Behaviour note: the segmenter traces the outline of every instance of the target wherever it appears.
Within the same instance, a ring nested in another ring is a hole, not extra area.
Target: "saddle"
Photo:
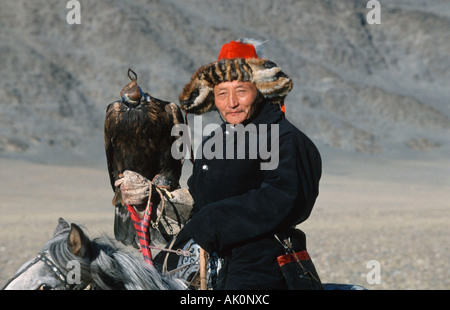
[[[163,260],[160,271],[164,274],[167,274],[177,278],[183,279],[187,283],[189,288],[195,290],[201,289],[200,267],[201,253],[201,247],[191,239],[185,243],[183,247],[177,250],[173,250],[171,249],[177,238],[174,238],[167,249],[165,250],[155,258],[155,261]],[[218,273],[223,265],[223,260],[215,253],[207,254],[206,261],[206,289],[212,289],[217,285],[218,279]]]

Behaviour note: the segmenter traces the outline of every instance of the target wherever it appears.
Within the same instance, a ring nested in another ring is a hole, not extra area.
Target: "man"
[[[292,80],[271,61],[258,57],[254,45],[241,41],[232,41],[221,48],[218,61],[202,67],[195,73],[180,95],[181,107],[187,112],[200,114],[216,108],[224,122],[219,129],[203,141],[203,146],[213,139],[215,145],[223,144],[223,155],[208,159],[204,156],[195,160],[192,176],[188,180],[189,190],[195,202],[195,214],[178,235],[176,248],[191,238],[209,253],[216,253],[225,260],[219,274],[218,289],[288,289],[288,284],[277,259],[288,252],[306,251],[305,235],[294,227],[308,218],[316,200],[321,172],[321,160],[319,152],[310,139],[287,120],[282,110],[284,99],[292,88]],[[249,151],[253,142],[244,139],[245,149],[238,147],[245,135],[233,128],[256,127],[258,151],[256,158],[251,156]],[[269,160],[260,153],[263,146],[277,159],[263,170],[261,166]],[[320,283],[314,269],[309,272]],[[246,155],[238,157],[238,152]]]

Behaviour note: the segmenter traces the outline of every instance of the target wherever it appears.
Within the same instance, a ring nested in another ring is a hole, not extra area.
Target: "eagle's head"
[[[133,70],[129,69],[128,71],[128,75],[131,80],[122,90],[120,94],[121,98],[121,102],[129,108],[135,108],[140,105],[141,101],[141,99],[147,99],[145,94],[144,93],[141,88],[137,83],[137,76],[135,72]]]

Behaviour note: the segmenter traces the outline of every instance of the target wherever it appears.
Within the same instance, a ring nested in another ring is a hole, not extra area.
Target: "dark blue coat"
[[[223,159],[214,159],[199,158],[195,160],[192,176],[188,179],[188,185],[195,202],[196,213],[183,229],[182,235],[191,237],[208,252],[217,252],[221,257],[225,257],[227,275],[221,284],[224,289],[260,289],[283,288],[284,281],[275,257],[284,254],[282,246],[273,237],[274,233],[288,233],[298,224],[306,220],[310,214],[318,194],[321,171],[321,160],[319,152],[311,140],[287,120],[277,105],[267,102],[260,102],[256,117],[249,123],[259,130],[262,124],[268,124],[267,136],[269,147],[272,139],[280,138],[277,148],[275,144],[271,159],[258,155],[258,159],[249,159],[247,155],[244,159],[229,159],[225,156],[227,140],[233,132],[223,123],[219,134],[223,133],[222,137],[214,136],[223,140],[224,152]],[[275,169],[261,170],[261,163],[273,161],[278,148],[278,163]],[[293,242],[298,250],[306,248],[304,242],[298,240]],[[270,123],[278,126],[279,135],[272,135]],[[256,142],[246,139],[246,154],[249,155],[249,142]],[[212,139],[212,135],[203,141],[203,145]],[[241,150],[235,143],[234,152]],[[259,150],[268,145],[259,145]],[[234,142],[242,141],[235,137]]]

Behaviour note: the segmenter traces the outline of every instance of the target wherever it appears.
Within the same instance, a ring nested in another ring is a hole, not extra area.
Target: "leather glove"
[[[132,171],[126,170],[123,174],[123,178],[118,179],[115,183],[115,187],[120,187],[122,198],[124,202],[135,207],[139,210],[145,209],[145,208],[150,197],[150,183],[146,178],[141,175],[137,173]]]

